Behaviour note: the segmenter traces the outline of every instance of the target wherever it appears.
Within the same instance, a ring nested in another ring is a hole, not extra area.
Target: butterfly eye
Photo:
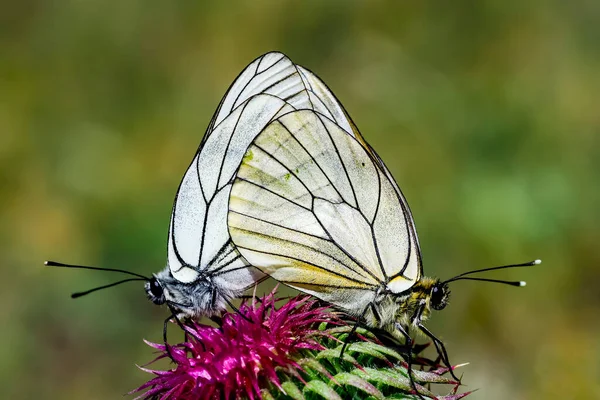
[[[442,283],[438,283],[433,286],[431,293],[431,307],[436,310],[440,310],[444,308],[447,304],[448,300],[449,290],[446,284]]]
[[[150,300],[156,304],[162,304],[165,302],[164,291],[162,287],[156,278],[157,277],[153,277],[148,281],[147,281],[145,286],[146,292]]]
[[[155,278],[151,280],[150,285],[150,290],[153,295],[157,297],[162,297],[163,293],[163,289],[162,288],[156,279]]]

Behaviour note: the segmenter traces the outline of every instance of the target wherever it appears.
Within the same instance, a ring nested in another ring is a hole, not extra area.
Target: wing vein
[[[315,164],[319,169],[321,172],[329,182],[331,186],[337,194],[342,200],[342,202],[344,198],[333,183],[330,178],[325,172],[321,166],[318,162],[311,154],[302,143],[298,140],[287,126],[280,120],[279,121],[282,126],[283,126],[299,145],[306,153],[310,159],[312,159]]]
[[[375,249],[379,264],[381,270],[383,275],[386,283],[390,280],[389,279],[384,267],[380,252],[379,245],[375,236],[374,227],[374,223],[378,213],[381,199],[381,192],[382,188],[381,181],[381,175],[378,168],[376,163],[374,163],[377,174],[379,185],[379,189],[377,198],[377,202],[373,219],[374,220],[370,222],[367,220],[370,228]]]
[[[242,258],[242,256],[238,254],[237,256],[215,269],[211,270],[211,273],[214,274],[222,270],[229,265]],[[248,265],[244,265],[244,266],[223,272],[223,273],[230,272],[234,270],[236,270],[243,269],[248,267]]]
[[[268,67],[262,71],[256,73],[255,76],[256,77],[264,73],[280,62],[281,60],[285,58],[285,55],[282,54],[282,56],[274,62]],[[259,62],[258,66],[257,67],[257,71],[261,70],[260,69],[260,66],[263,61],[265,57],[263,56]],[[294,65],[296,64],[291,63]]]
[[[368,283],[349,277],[348,276],[328,269],[322,266],[316,265],[309,262],[305,260],[300,259],[287,255],[250,248],[243,246],[238,246],[238,248],[260,253],[289,259],[308,264],[312,266],[317,269],[321,270],[325,272],[359,284],[364,285],[369,285]],[[254,232],[245,229],[235,228],[248,233],[252,233]],[[330,258],[335,259],[329,255],[322,253],[323,254]],[[300,246],[310,248],[307,246],[303,245],[295,243]],[[279,240],[288,241],[280,238],[277,238]],[[311,248],[311,250],[317,250],[315,249]]]
[[[349,183],[356,206],[357,210],[362,213],[359,209],[359,203],[356,195],[355,190],[349,175],[345,164],[337,147],[329,130],[321,118],[320,114],[316,113],[317,116],[323,128],[327,134],[330,140],[332,145],[335,150],[338,157],[341,165],[344,171],[344,174]]]
[[[235,228],[248,232],[252,232],[263,236],[270,237],[283,241],[296,244],[305,247],[310,248],[316,252],[334,260],[346,268],[357,274],[366,278],[370,277],[379,282],[380,281],[343,249],[336,245],[336,246],[340,250],[361,269],[357,270],[339,260],[332,255],[324,252],[315,247],[310,247],[300,243],[296,243],[289,240],[264,234],[260,232],[251,231],[247,229]],[[237,211],[231,210],[230,212],[258,221],[272,225],[277,227],[283,229],[299,233],[308,236],[310,236],[323,241],[336,244],[331,239],[327,239],[304,232],[300,231],[266,220]],[[323,228],[330,238],[332,238],[327,231]],[[365,272],[368,276],[364,276]],[[321,226],[320,222],[317,220]]]
[[[312,193],[311,191],[302,180],[302,179],[299,178],[297,174],[293,171],[272,153],[270,153],[262,147],[256,143],[253,145],[269,156],[269,158],[273,160],[282,167],[286,170],[299,181],[306,190],[312,197]],[[284,143],[281,143],[277,150],[282,147]],[[242,178],[236,177],[236,179],[240,179]],[[293,137],[292,135],[289,136]]]
[[[260,188],[263,190],[288,202],[298,206],[308,211],[312,210],[308,208],[277,193],[265,187],[260,184],[246,179],[238,176],[236,180],[242,181],[252,185]]]

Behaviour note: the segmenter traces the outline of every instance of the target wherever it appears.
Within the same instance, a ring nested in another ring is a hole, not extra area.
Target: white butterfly
[[[46,265],[105,270],[128,273],[137,277],[74,294],[75,297],[131,280],[146,280],[146,293],[155,304],[166,304],[179,316],[194,318],[220,313],[231,301],[268,274],[282,282],[327,301],[366,321],[369,325],[407,336],[410,325],[425,330],[421,323],[429,314],[431,308],[440,309],[445,306],[448,294],[447,282],[460,279],[487,280],[465,277],[469,272],[443,282],[423,277],[419,244],[412,216],[400,189],[379,157],[364,140],[343,108],[325,84],[311,72],[293,63],[282,53],[272,52],[256,58],[236,79],[221,102],[181,183],[174,202],[169,230],[167,267],[150,278],[129,271],[70,265],[49,261]]]
[[[421,256],[415,229],[407,204],[383,165],[369,147],[324,115],[311,110],[299,110],[281,116],[267,127],[250,146],[238,172],[231,192],[229,222],[231,236],[240,253],[251,263],[277,280],[343,308],[351,314],[379,320],[373,326],[386,326],[396,321],[395,313],[381,309],[384,294],[397,294],[408,291],[422,278]]]
[[[47,261],[45,265],[101,270],[125,273],[134,277],[72,295],[77,297],[128,281],[146,280],[145,288],[150,300],[157,304],[167,304],[176,316],[195,319],[220,313],[232,299],[240,296],[245,290],[264,278],[264,274],[248,264],[235,248],[229,235],[227,221],[229,199],[234,177],[250,144],[270,123],[285,114],[302,109],[317,111],[327,116],[348,130],[352,129],[341,107],[323,83],[309,71],[293,63],[282,53],[272,52],[259,57],[247,66],[233,83],[220,103],[209,125],[197,152],[183,178],[174,201],[168,235],[168,257],[166,267],[151,278],[124,270],[73,265]]]
[[[209,126],[202,142],[180,185],[173,207],[168,240],[168,266],[146,283],[146,290],[151,300],[158,304],[166,303],[181,315],[196,318],[220,313],[232,299],[238,297],[248,288],[263,278],[264,274],[250,265],[237,251],[230,238],[227,223],[229,199],[234,177],[251,143],[271,122],[284,115],[300,109],[319,111],[350,129],[343,111],[322,82],[307,70],[294,64],[284,54],[273,52],[264,55],[252,62],[236,79],[221,102]]]
[[[433,309],[440,310],[446,306],[449,294],[448,283],[456,280],[467,279],[505,283],[521,287],[525,283],[466,277],[471,273],[511,267],[539,264],[539,260],[531,262],[467,272],[445,281],[424,277],[420,247],[414,222],[408,204],[391,174],[375,151],[366,143],[342,107],[328,90],[327,97],[333,105],[327,108],[339,110],[334,116],[317,108],[280,113],[250,144],[235,176],[229,203],[228,225],[231,237],[240,254],[251,264],[280,282],[335,305],[371,327],[384,329],[398,339],[411,343],[410,329],[419,330],[431,338],[445,363],[449,365],[443,344],[422,325]]]

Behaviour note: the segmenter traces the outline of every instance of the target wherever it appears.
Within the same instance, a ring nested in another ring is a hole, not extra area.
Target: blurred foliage
[[[470,399],[600,398],[600,290],[600,206],[600,73],[600,3],[592,1],[370,1],[245,2],[75,1],[52,2],[29,0],[3,3],[0,19],[0,256],[3,278],[0,342],[0,387],[9,399],[117,399],[147,378],[133,365],[150,359],[142,338],[158,341],[166,311],[147,302],[141,285],[115,288],[72,302],[68,293],[112,281],[110,274],[42,268],[43,259],[125,268],[147,275],[165,266],[167,227],[174,193],[214,110],[229,84],[247,63],[266,51],[279,49],[323,78],[339,97],[366,137],[387,163],[406,194],[419,229],[426,273],[446,278],[467,269],[542,258],[545,262],[538,268],[508,271],[499,276],[529,281],[526,289],[463,281],[453,286],[452,305],[434,316],[428,326],[447,342],[452,363],[471,362],[464,370],[467,387],[480,389]]]

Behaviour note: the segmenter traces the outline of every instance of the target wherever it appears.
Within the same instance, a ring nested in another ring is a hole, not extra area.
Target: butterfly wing
[[[250,285],[260,277],[258,271],[246,268],[247,264],[239,255],[231,243],[227,229],[227,208],[232,176],[252,139],[286,106],[284,101],[269,95],[256,95],[245,102],[235,110],[216,127],[195,156],[183,179],[176,196],[172,213],[169,237],[169,255],[168,260],[172,275],[181,282],[191,282],[197,279],[201,273],[220,274],[236,271],[236,275],[231,284],[240,288]]]
[[[351,129],[344,121],[344,111],[324,84],[309,71],[295,64],[283,54],[278,52],[271,52],[257,58],[246,67],[233,83],[220,103],[207,130],[204,141],[210,136],[214,129],[218,125],[236,109],[253,96],[260,94],[269,94],[286,102],[294,109],[314,109],[337,120],[344,128]]]
[[[397,183],[390,172],[374,149],[364,140],[358,129],[347,112],[326,84],[308,69],[298,66],[298,69],[304,81],[309,93],[314,110],[319,112],[333,121],[352,136],[372,155],[387,178],[392,184],[399,200],[409,219],[408,223],[410,231],[414,244],[419,266],[419,276],[423,276],[420,247],[416,229],[410,208]],[[321,103],[324,107],[320,107]]]
[[[377,287],[384,286],[397,293],[410,288],[420,277],[418,246],[411,232],[411,220],[408,210],[404,208],[393,183],[380,162],[362,142],[327,116],[312,110],[298,110],[281,116],[267,126],[249,147],[237,173],[231,192],[228,221],[231,237],[239,251],[250,263],[282,282],[358,314],[374,299]]]
[[[297,109],[317,109],[344,124],[344,112],[324,85],[311,73],[294,64],[284,54],[273,52],[261,56],[248,65],[230,87],[214,115],[201,144],[181,183],[173,205],[168,242],[168,263],[172,274],[177,280],[186,283],[195,281],[204,272],[232,290],[241,290],[255,283],[262,275],[258,270],[249,267],[232,244],[227,229],[227,207],[233,178],[251,142],[273,119]],[[346,121],[346,128],[351,129]]]

